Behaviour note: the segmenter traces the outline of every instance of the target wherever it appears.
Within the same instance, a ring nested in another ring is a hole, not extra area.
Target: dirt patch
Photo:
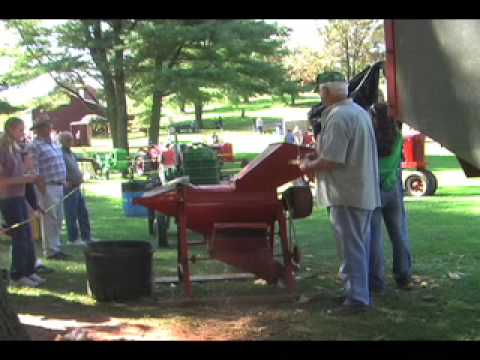
[[[200,324],[189,325],[183,324],[177,324],[171,329],[171,333],[179,340],[190,340],[194,341],[209,340],[223,341],[232,340],[246,340],[252,332],[253,318],[247,315],[248,316],[242,316],[235,320],[218,320],[220,319],[202,321]]]
[[[57,334],[53,340],[60,341],[111,341],[134,340],[150,340],[159,341],[166,340],[170,341],[181,340],[199,341],[208,340],[236,340],[241,339],[245,336],[251,320],[247,317],[234,321],[221,322],[212,320],[205,321],[200,325],[192,325],[177,323],[166,326],[158,327],[135,323],[130,323],[126,322],[116,326],[86,326],[79,328],[71,329],[61,334]]]
[[[258,334],[255,323],[255,316],[240,313],[219,315],[214,319],[207,318],[207,313],[193,321],[188,317],[157,325],[155,319],[149,319],[148,325],[137,321],[126,321],[115,319],[100,324],[96,322],[78,322],[73,319],[67,320],[28,316],[23,316],[23,322],[32,340],[39,341],[111,341],[134,340],[150,340],[159,341],[166,340],[170,341],[181,340],[199,341],[206,340],[215,340],[219,341],[230,340],[239,340],[253,338],[253,334]]]
[[[25,328],[31,339],[31,340],[38,341],[52,341],[56,339],[57,337],[62,335],[66,331],[62,331],[50,329],[47,328],[30,325],[24,325]]]
[[[56,336],[55,340],[60,341],[64,340],[73,341],[89,340],[90,341],[106,341],[139,340],[176,340],[170,334],[169,330],[161,328],[150,327],[143,324],[134,324],[124,323],[116,326],[88,326],[69,330],[64,334],[60,334]]]

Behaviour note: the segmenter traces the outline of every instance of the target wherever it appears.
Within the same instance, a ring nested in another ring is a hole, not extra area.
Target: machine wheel
[[[417,197],[426,196],[428,188],[427,183],[428,185],[428,180],[426,175],[420,172],[416,172],[407,176],[405,182],[405,192],[407,196],[412,196]]]
[[[301,261],[301,253],[299,247],[295,245],[293,248],[292,256],[292,260],[297,264],[299,264]]]
[[[177,231],[177,273],[179,281],[180,284],[183,281],[184,277],[184,271],[183,267],[181,263],[181,253],[180,249],[181,245],[180,236],[180,228],[178,219],[176,217]]]
[[[427,180],[427,196],[431,196],[434,195],[438,187],[438,183],[437,179],[433,173],[431,171],[427,170],[423,170],[422,173],[426,176]]]

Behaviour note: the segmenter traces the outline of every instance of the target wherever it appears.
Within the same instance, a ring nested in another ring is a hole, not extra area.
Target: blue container
[[[134,199],[142,196],[145,192],[122,192],[123,202],[123,206],[124,214],[128,217],[148,217],[148,208],[140,205],[134,205],[133,202]]]

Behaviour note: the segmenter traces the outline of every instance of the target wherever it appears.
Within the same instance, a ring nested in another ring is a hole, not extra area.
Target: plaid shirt
[[[29,151],[32,153],[36,171],[41,176],[42,176],[47,184],[52,183],[63,183],[66,179],[66,168],[61,149],[55,143],[49,143],[44,140],[37,137],[28,147]]]

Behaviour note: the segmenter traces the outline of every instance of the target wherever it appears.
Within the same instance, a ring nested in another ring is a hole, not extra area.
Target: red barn
[[[71,131],[71,123],[80,121],[87,115],[97,115],[102,117],[106,117],[106,109],[95,101],[96,99],[96,90],[90,87],[84,91],[84,99],[81,100],[74,96],[70,96],[70,103],[66,105],[63,105],[52,111],[45,111],[39,108],[33,110],[32,117],[34,122],[43,116],[48,117],[52,122],[52,126],[55,131]]]

